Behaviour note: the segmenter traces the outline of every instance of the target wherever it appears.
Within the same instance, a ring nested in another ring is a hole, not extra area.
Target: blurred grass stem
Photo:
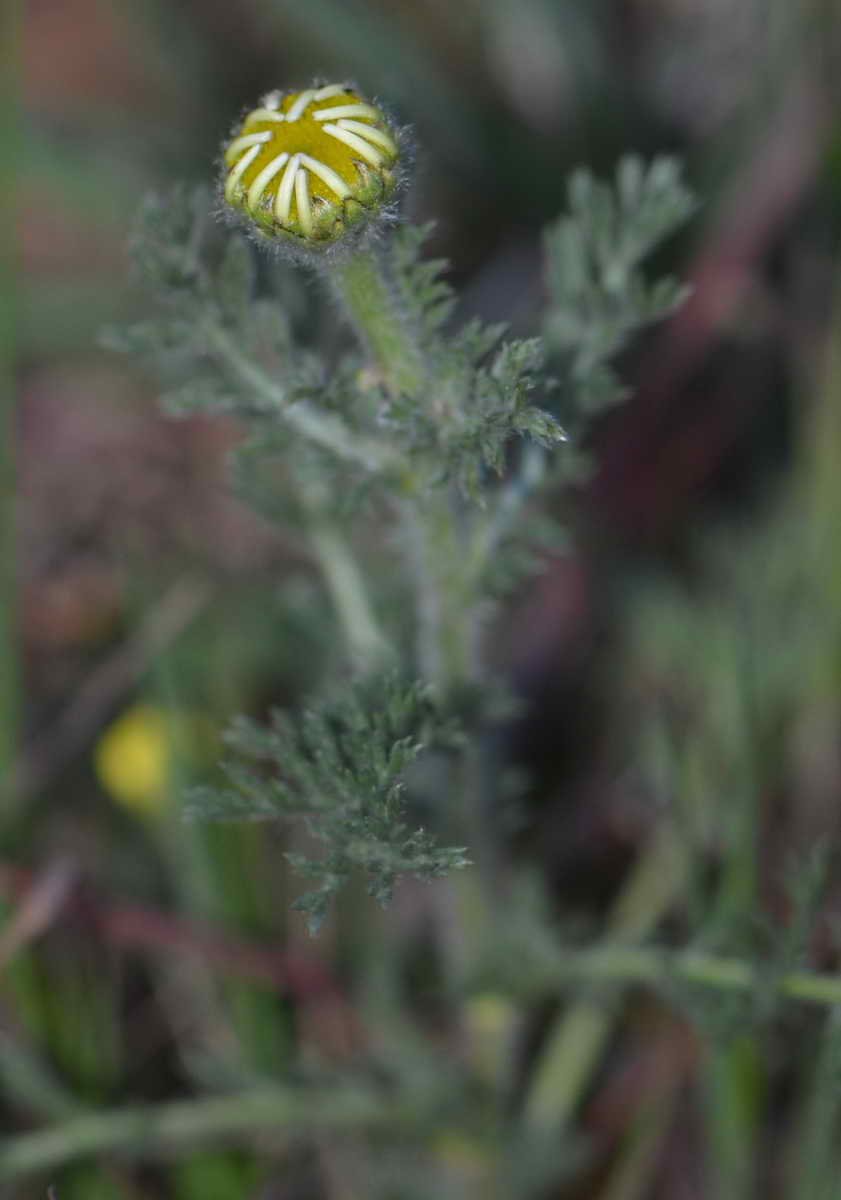
[[[724,992],[754,992],[766,982],[761,969],[742,959],[713,955],[698,951],[671,951],[648,947],[602,945],[590,950],[564,954],[563,975],[592,983],[615,983],[663,986],[673,983],[683,983]],[[841,975],[802,970],[785,973],[775,984],[776,992],[787,999],[829,1007],[841,1005]]]
[[[20,667],[17,646],[17,605],[15,471],[16,417],[15,351],[16,333],[15,287],[16,267],[15,233],[17,228],[16,198],[19,167],[18,142],[20,125],[17,105],[18,55],[20,40],[21,6],[12,0],[0,15],[0,205],[0,383],[0,808],[3,814],[0,829],[4,833],[9,827],[17,807],[13,800],[13,769],[18,743]]]
[[[105,1153],[158,1157],[198,1145],[272,1137],[275,1146],[283,1134],[291,1137],[303,1130],[354,1130],[398,1126],[406,1120],[408,1113],[391,1099],[387,1103],[359,1089],[336,1087],[317,1091],[310,1099],[279,1089],[256,1089],[218,1097],[82,1115],[49,1128],[0,1141],[0,1181],[9,1181],[56,1168],[69,1161]]]
[[[641,941],[659,924],[680,888],[684,877],[683,852],[671,828],[658,831],[640,857],[609,915],[605,944],[591,951],[565,955],[565,966],[587,983],[616,977],[626,982],[653,982],[660,963],[659,957],[640,959],[633,948],[622,944]],[[616,1005],[607,997],[597,1002],[590,993],[578,997],[559,1019],[538,1062],[526,1102],[525,1115],[528,1122],[537,1125],[568,1122],[588,1084],[612,1030]]]

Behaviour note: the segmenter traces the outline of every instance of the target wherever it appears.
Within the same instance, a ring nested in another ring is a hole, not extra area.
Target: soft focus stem
[[[12,802],[12,766],[16,755],[19,717],[19,664],[17,648],[15,466],[14,461],[15,431],[15,273],[16,269],[15,232],[18,224],[15,208],[18,156],[15,152],[18,139],[19,117],[16,100],[20,15],[20,5],[13,2],[5,7],[0,22],[0,143],[0,251],[0,813],[0,831],[8,830],[16,807]]]
[[[646,952],[633,949],[633,944],[642,941],[657,925],[669,909],[684,879],[683,852],[672,831],[665,827],[656,832],[633,869],[609,916],[605,947],[564,957],[573,975],[587,984],[613,977],[624,980],[644,963],[647,969],[656,970],[660,965],[659,956],[645,957]],[[562,1014],[550,1034],[531,1081],[525,1111],[527,1122],[537,1125],[568,1123],[593,1073],[614,1025],[615,1005],[605,998],[594,998],[590,993],[577,996]]]
[[[595,983],[641,984],[663,986],[675,981],[723,992],[747,993],[757,988],[762,982],[761,969],[742,959],[718,956],[698,951],[670,951],[649,947],[605,945],[591,949],[564,955],[563,975]],[[828,974],[805,970],[788,972],[774,982],[775,993],[790,1000],[830,1007],[841,1005],[841,974]]]
[[[309,531],[318,561],[344,632],[350,655],[356,668],[362,671],[371,670],[387,658],[389,647],[376,622],[369,600],[363,576],[345,541],[327,521],[316,521]]]
[[[593,988],[604,984],[664,986],[676,981],[722,992],[748,993],[762,985],[761,969],[741,959],[717,956],[698,951],[672,952],[638,945],[666,915],[682,884],[685,866],[682,849],[669,829],[657,833],[637,863],[611,914],[604,942],[590,950],[570,951],[563,955],[562,977],[579,983],[586,993],[578,996],[559,1019],[540,1058],[527,1097],[525,1115],[528,1122],[540,1126],[568,1123],[592,1076],[613,1027],[616,1011],[612,998],[593,994]],[[803,970],[787,973],[773,984],[778,994],[789,999],[825,1006],[841,1005],[841,976]]]
[[[57,1168],[67,1162],[104,1153],[119,1153],[148,1159],[223,1141],[250,1141],[266,1135],[276,1144],[307,1130],[353,1131],[399,1125],[407,1119],[406,1109],[354,1088],[334,1088],[307,1099],[278,1089],[245,1091],[224,1096],[161,1105],[86,1114],[57,1125],[0,1141],[0,1181],[10,1181]]]

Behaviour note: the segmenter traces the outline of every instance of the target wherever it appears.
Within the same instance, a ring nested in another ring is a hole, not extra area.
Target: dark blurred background
[[[417,157],[406,215],[438,222],[431,251],[449,258],[462,314],[509,322],[517,335],[540,332],[542,229],[565,208],[568,173],[580,164],[609,175],[623,152],[678,154],[702,204],[691,226],[660,253],[656,266],[682,274],[694,289],[687,306],[628,353],[622,367],[634,396],[590,431],[593,474],[564,498],[574,547],[507,607],[493,657],[531,707],[507,732],[507,754],[531,773],[530,814],[517,837],[517,852],[540,861],[569,904],[597,911],[636,845],[615,698],[647,682],[627,665],[630,593],[654,579],[694,587],[703,573],[698,545],[763,520],[794,473],[807,417],[825,378],[841,216],[841,17],[835,0],[143,0],[29,0],[18,9],[18,106],[7,126],[19,218],[17,277],[0,281],[0,307],[15,318],[16,414],[9,424],[3,495],[16,491],[14,580],[6,554],[1,660],[6,777],[0,891],[8,918],[0,939],[0,1078],[3,1132],[28,1128],[83,1101],[103,1105],[171,1099],[200,1077],[206,1040],[229,1036],[214,1027],[211,973],[223,970],[241,1073],[303,1036],[324,1056],[347,1054],[347,1002],[314,980],[315,1018],[300,1015],[294,994],[267,983],[236,937],[302,942],[268,844],[252,835],[184,832],[170,798],[179,781],[218,755],[218,729],[231,713],[297,697],[307,682],[307,642],[295,639],[296,620],[322,600],[301,548],[260,522],[229,496],[224,463],[236,430],[219,420],[166,421],[157,411],[155,380],[97,345],[101,327],[143,314],[145,302],[130,284],[126,239],[141,195],[179,180],[212,181],[217,150],[237,114],[269,88],[305,86],[313,75],[353,80],[416,130]],[[149,1176],[109,1162],[65,1171],[57,1200],[319,1196],[236,1157],[204,1155]],[[201,968],[202,1013],[180,957],[189,932],[178,913],[211,922],[218,936]],[[639,1195],[709,1197],[678,1155],[680,1167]],[[302,953],[321,970],[348,970],[336,929]],[[807,746],[833,757],[836,734],[832,720]],[[43,1196],[45,1178],[2,1195]],[[608,1196],[590,1175],[575,1195]],[[352,947],[359,944],[358,920],[348,917]],[[334,1180],[323,1194],[348,1196]]]

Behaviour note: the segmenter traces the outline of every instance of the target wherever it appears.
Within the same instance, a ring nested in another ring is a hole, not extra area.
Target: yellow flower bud
[[[256,232],[306,248],[332,247],[352,230],[361,230],[394,194],[398,180],[399,143],[397,134],[381,110],[367,101],[351,86],[330,85],[291,92],[272,92],[247,114],[224,151],[224,200],[231,209],[247,218]]]

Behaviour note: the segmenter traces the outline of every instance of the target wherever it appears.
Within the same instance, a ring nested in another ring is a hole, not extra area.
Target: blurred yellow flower
[[[168,787],[171,778],[172,754],[167,717],[164,711],[147,703],[138,703],[124,711],[105,731],[97,743],[94,752],[94,765],[100,783],[116,802],[137,813],[148,816],[160,814],[166,808]]]

